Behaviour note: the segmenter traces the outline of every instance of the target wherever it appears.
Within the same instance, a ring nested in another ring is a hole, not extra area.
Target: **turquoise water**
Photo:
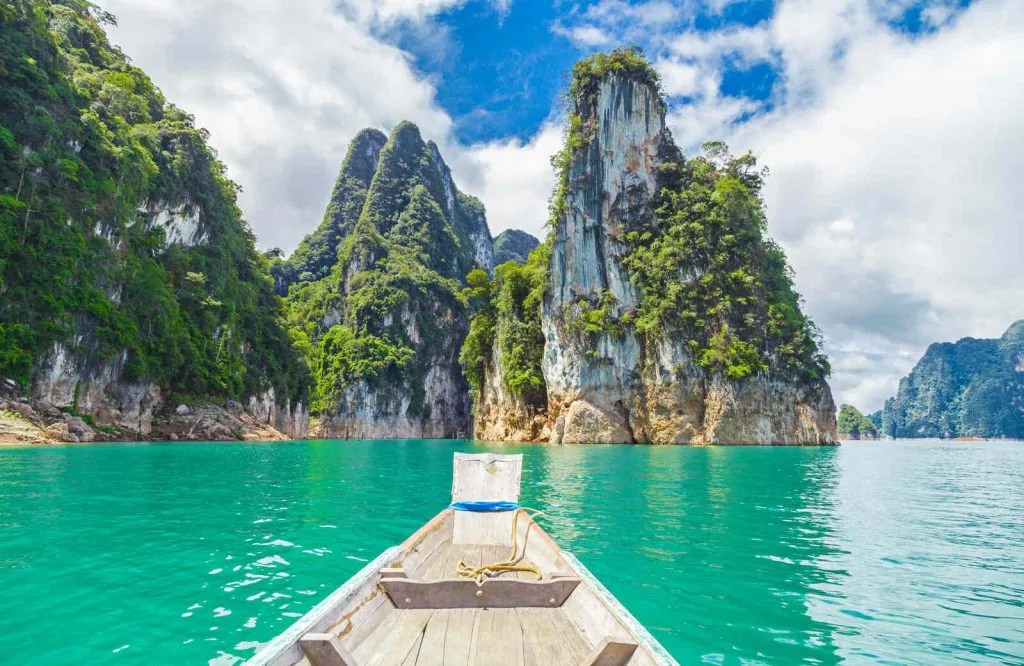
[[[547,511],[543,524],[563,547],[574,552],[684,664],[953,664],[957,663],[1024,664],[1024,443],[883,442],[850,443],[838,448],[504,447],[496,450],[525,453],[524,504]],[[230,664],[247,657],[385,548],[401,541],[449,501],[452,451],[469,449],[465,442],[319,442],[278,444],[160,444],[0,450],[0,662],[62,664]]]

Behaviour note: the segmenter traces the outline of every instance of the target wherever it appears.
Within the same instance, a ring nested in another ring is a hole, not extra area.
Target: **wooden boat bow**
[[[245,663],[249,666],[354,666],[450,664],[470,665],[571,666],[671,665],[677,663],[576,558],[559,548],[530,515],[513,510],[479,511],[446,508],[399,546],[390,548]],[[474,454],[455,453],[452,492],[453,506],[499,503],[502,508],[519,507],[522,455]],[[520,566],[477,573],[489,563],[504,564],[514,561]],[[459,577],[459,573],[477,572],[474,577]]]

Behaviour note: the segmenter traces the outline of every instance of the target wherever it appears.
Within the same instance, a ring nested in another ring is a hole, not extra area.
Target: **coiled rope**
[[[538,567],[520,564],[525,557],[530,529],[536,516],[544,515],[542,511],[520,507],[515,510],[512,523],[512,552],[506,560],[477,567],[471,566],[460,560],[456,565],[456,576],[474,579],[479,583],[484,582],[487,578],[496,577],[508,572],[524,572],[534,574],[538,581],[544,577]],[[522,552],[519,553],[517,529],[517,524],[520,513],[526,513],[530,522],[525,531]]]

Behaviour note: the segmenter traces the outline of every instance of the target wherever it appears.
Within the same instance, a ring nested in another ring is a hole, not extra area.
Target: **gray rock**
[[[20,387],[18,383],[12,379],[7,378],[0,380],[0,392],[8,394],[12,396],[16,396],[20,394]]]
[[[54,418],[59,418],[61,414],[60,410],[51,403],[45,400],[41,400],[36,403],[36,409],[47,417]]]
[[[27,419],[31,418],[34,414],[33,408],[29,404],[18,402],[9,402],[7,408],[9,410],[17,413]]]
[[[229,411],[236,413],[243,411],[243,406],[239,403],[229,398],[225,403],[224,407]]]
[[[184,404],[180,404],[175,411],[179,416],[186,416],[191,414],[192,412],[191,408]]]
[[[87,442],[94,441],[96,434],[90,426],[83,420],[79,417],[68,414],[63,414],[63,423],[68,429],[71,434],[77,437],[76,441]]]

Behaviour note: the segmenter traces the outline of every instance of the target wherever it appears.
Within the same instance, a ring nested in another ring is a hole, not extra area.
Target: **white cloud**
[[[656,67],[662,78],[662,86],[665,94],[671,97],[687,97],[697,93],[702,78],[700,68],[694,65],[672,60],[663,59],[655,63]]]
[[[522,229],[542,240],[545,233],[543,226],[548,217],[547,204],[554,185],[554,173],[549,158],[560,149],[563,140],[561,127],[555,123],[546,123],[530,141],[525,143],[517,139],[497,141],[472,146],[460,159],[469,162],[461,172],[474,173],[479,180],[479,187],[473,187],[476,183],[467,184],[486,204],[489,225],[494,236],[508,228]]]
[[[385,24],[400,20],[422,20],[444,10],[454,8],[464,4],[468,0],[341,0],[340,4],[341,8],[350,10],[360,22],[365,24],[374,23]]]
[[[683,15],[686,3],[650,0],[636,4],[622,0],[602,0],[582,11],[574,10],[571,25],[556,23],[552,28],[553,32],[566,37],[576,46],[583,49],[612,45],[625,46],[637,41],[649,42],[666,27],[675,24]]]
[[[567,37],[574,44],[583,48],[589,48],[608,45],[612,43],[613,39],[606,31],[593,25],[583,25],[567,28],[556,24],[552,29],[554,33]]]
[[[1014,320],[1023,316],[1024,273],[1020,270],[1024,244],[1024,192],[1016,181],[1024,169],[1024,95],[1024,6],[1014,1],[979,1],[948,28],[932,36],[910,39],[864,17],[850,2],[833,8],[842,15],[858,17],[830,33],[845,49],[841,61],[831,57],[835,47],[793,27],[807,22],[792,9],[804,3],[782,3],[772,27],[789,78],[783,83],[786,101],[771,113],[739,126],[726,137],[736,149],[752,148],[772,170],[766,191],[770,232],[785,244],[810,310],[826,333],[835,367],[834,387],[839,399],[873,409],[894,392],[898,378],[906,373],[931,341],[966,336],[998,336]],[[689,115],[685,109],[675,122],[685,126]]]
[[[754,64],[770,59],[773,50],[772,37],[767,22],[748,27],[732,27],[714,32],[703,32],[688,30],[668,40],[668,51],[676,58],[690,62],[709,61],[717,62],[727,56],[739,56],[733,65],[742,66]]]

